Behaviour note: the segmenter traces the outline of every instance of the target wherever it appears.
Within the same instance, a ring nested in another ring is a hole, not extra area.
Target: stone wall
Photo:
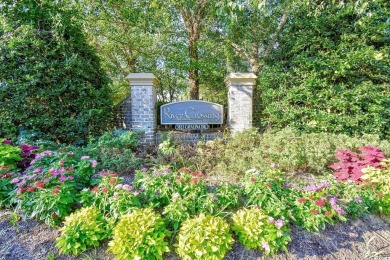
[[[131,96],[128,96],[115,107],[115,124],[117,128],[128,130],[131,130]]]
[[[158,132],[156,136],[156,144],[160,144],[164,139],[165,135],[169,135],[169,137],[178,142],[181,142],[189,144],[195,144],[201,141],[208,142],[206,141],[214,140],[218,138],[222,138],[223,137],[223,133],[219,132],[213,133],[202,133],[204,134],[196,133],[164,133]]]

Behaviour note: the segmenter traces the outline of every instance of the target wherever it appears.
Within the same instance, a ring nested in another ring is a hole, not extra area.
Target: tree
[[[307,132],[322,132],[345,133],[352,135],[360,135],[364,133],[376,134],[384,138],[388,138],[390,134],[390,115],[389,110],[390,104],[389,51],[389,1],[356,1],[312,2],[302,5],[291,12],[293,22],[287,23],[278,43],[278,47],[266,64],[262,72],[259,85],[263,94],[263,125],[271,125],[276,128],[292,126]]]
[[[64,5],[62,1],[43,0],[39,1],[31,0],[10,1],[6,0],[0,6],[0,135],[14,135],[24,131],[33,132],[37,137],[60,142],[82,142],[92,135],[98,134],[106,129],[111,120],[111,103],[109,99],[108,79],[105,72],[100,68],[100,62],[93,49],[88,45],[79,25],[74,19],[75,13]]]

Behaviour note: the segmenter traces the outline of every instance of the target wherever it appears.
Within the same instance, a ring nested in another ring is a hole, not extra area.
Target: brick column
[[[228,113],[227,124],[232,134],[233,133],[239,132],[252,127],[253,115],[253,88],[257,77],[252,73],[230,73],[227,77],[225,81],[228,88]]]
[[[156,90],[155,88],[158,82],[157,78],[151,73],[131,73],[125,78],[128,78],[130,82],[131,92],[130,98],[131,100],[131,108],[130,129],[134,131],[140,131],[144,132],[142,143],[147,144],[155,144],[155,138],[157,123],[156,103],[157,99]]]

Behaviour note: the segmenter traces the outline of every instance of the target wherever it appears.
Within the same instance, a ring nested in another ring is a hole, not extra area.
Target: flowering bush
[[[77,255],[81,252],[85,251],[88,247],[92,246],[96,247],[99,245],[99,241],[103,240],[107,235],[107,231],[105,227],[106,222],[103,216],[97,208],[91,207],[85,207],[66,217],[64,222],[64,226],[60,230],[62,235],[55,240],[57,240],[56,247],[58,247],[60,253],[74,253],[72,254]]]
[[[77,159],[73,153],[45,151],[36,155],[35,159],[31,161],[31,166],[25,170],[24,174],[17,175],[9,182],[15,185],[11,200],[16,205],[16,209],[21,211],[24,218],[29,217],[43,220],[48,224],[53,226],[59,223],[66,216],[71,212],[76,202],[76,192],[89,183],[90,176],[94,173],[94,169],[96,166],[96,161],[83,158]]]
[[[336,219],[346,221],[345,212],[338,198],[334,196],[334,193],[332,185],[328,180],[324,180],[317,184],[307,185],[305,188],[301,189],[300,197],[296,198],[292,205],[290,205],[293,211],[292,219],[299,225],[309,231],[318,231],[326,228],[325,227],[326,223],[333,224]]]
[[[204,173],[198,172],[191,172],[188,168],[183,168],[176,172],[172,171],[168,168],[152,169],[147,169],[145,168],[140,171],[137,171],[135,185],[144,190],[147,202],[152,206],[157,208],[160,207],[164,207],[175,201],[177,203],[182,201],[186,202],[184,206],[190,214],[196,214],[203,206],[203,199],[207,194],[207,186],[203,184]],[[177,196],[184,200],[176,200]]]
[[[223,218],[201,214],[199,216],[192,219],[188,219],[181,225],[177,246],[177,254],[184,259],[222,259],[231,248],[234,241],[231,234],[229,232],[229,226]]]
[[[233,224],[232,229],[237,235],[240,242],[249,249],[262,249],[267,255],[276,253],[280,248],[287,252],[287,244],[291,241],[291,237],[289,235],[290,230],[288,229],[285,221],[281,219],[276,220],[272,217],[267,216],[262,210],[255,208],[243,209],[236,212],[232,217]]]
[[[363,174],[361,170],[370,166],[376,168],[380,167],[379,163],[385,158],[383,151],[378,148],[371,146],[365,146],[358,149],[364,153],[360,154],[347,150],[339,149],[336,156],[340,161],[330,166],[332,169],[336,171],[334,174],[338,181],[342,181],[351,180],[357,183],[363,182],[362,181],[361,177]]]
[[[290,184],[286,182],[282,172],[274,167],[264,172],[253,169],[246,172],[244,186],[244,192],[246,196],[246,206],[259,206],[271,216],[275,218],[290,218],[292,214],[289,206],[292,203],[288,200],[293,200],[296,196],[297,191],[289,188]]]
[[[111,217],[115,220],[119,219],[121,215],[129,213],[135,208],[141,207],[139,196],[143,191],[135,189],[132,185],[122,184],[123,180],[114,173],[104,171],[99,174],[94,176],[94,178],[99,179],[98,184],[90,189],[84,189],[81,193],[81,201],[85,207],[92,205],[98,208],[103,213],[109,217]]]
[[[108,251],[109,251],[116,255],[116,259],[163,259],[162,256],[164,252],[169,252],[168,244],[164,239],[170,235],[168,230],[165,227],[164,220],[150,208],[146,209],[135,209],[131,214],[125,215],[121,218],[118,224],[113,231],[113,239],[109,243]]]

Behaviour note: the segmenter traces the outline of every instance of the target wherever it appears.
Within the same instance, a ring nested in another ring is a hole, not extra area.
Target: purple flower
[[[73,180],[75,178],[72,176],[68,176],[68,180]]]
[[[52,174],[53,177],[56,177],[60,174],[56,171],[54,171]]]
[[[130,185],[126,184],[124,185],[123,185],[122,189],[123,187],[123,189],[128,191],[132,190],[132,187]]]
[[[170,180],[166,180],[166,183],[167,185],[171,183],[171,181]]]
[[[95,168],[96,168],[97,164],[97,161],[95,160],[91,160],[92,167]]]
[[[17,187],[21,187],[25,185],[27,183],[25,182],[27,181],[23,180],[17,184]]]
[[[60,168],[62,169],[58,170],[58,174],[62,174],[65,173],[65,169],[64,168]]]
[[[19,179],[17,178],[13,178],[15,179],[12,179],[10,183],[14,184],[19,182]]]
[[[284,220],[280,219],[279,219],[275,222],[275,226],[279,229],[282,228],[285,222]]]
[[[289,183],[284,183],[284,187],[291,187],[291,184]]]
[[[355,202],[358,203],[362,203],[363,202],[360,196],[355,196],[354,199]]]
[[[273,217],[269,217],[268,220],[268,222],[275,222],[274,218]]]
[[[270,248],[267,242],[263,241],[262,242],[262,246],[265,251],[270,251]]]
[[[65,181],[66,180],[66,176],[62,175],[59,179],[61,181]]]
[[[305,191],[310,192],[315,192],[317,190],[317,186],[313,184],[311,185],[309,185],[305,187]]]
[[[82,155],[81,160],[86,160],[90,159],[90,156],[83,156]]]
[[[46,178],[42,181],[44,182],[46,182],[44,183],[50,182],[50,178]]]
[[[20,195],[21,193],[21,189],[17,189],[16,191],[17,195]]]
[[[34,173],[42,173],[43,169],[43,167],[39,167],[32,172]]]
[[[341,215],[344,215],[345,213],[345,212],[340,206],[336,205],[332,205],[332,208],[336,211]]]
[[[4,144],[10,144],[11,142],[11,141],[7,139],[8,140],[4,140],[3,143]]]
[[[166,173],[169,173],[170,169],[169,171],[169,168],[165,168],[162,170]]]
[[[92,175],[92,178],[96,178],[100,176],[99,174],[96,174]]]
[[[329,199],[329,201],[332,206],[336,205],[338,200],[337,199],[336,197],[333,197]]]
[[[212,199],[214,201],[218,201],[218,199],[215,195]]]
[[[119,184],[115,186],[115,189],[122,189],[123,187],[123,185],[121,184]]]
[[[147,172],[148,170],[149,169],[145,167],[141,169],[141,172]]]

